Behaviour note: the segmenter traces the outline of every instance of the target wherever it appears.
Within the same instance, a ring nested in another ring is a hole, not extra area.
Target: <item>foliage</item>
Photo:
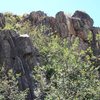
[[[46,93],[46,97],[45,100],[99,100],[100,98],[100,82],[98,76],[98,71],[97,71],[99,67],[95,67],[94,63],[89,60],[93,58],[94,58],[92,51],[90,47],[85,51],[81,50],[78,51],[79,40],[77,37],[73,42],[73,44],[70,40],[70,42],[65,39],[62,39],[57,36],[48,36],[50,37],[45,36],[42,34],[35,34],[35,31],[34,34],[32,34],[34,38],[33,39],[33,44],[37,46],[40,51],[40,52],[43,57],[45,63],[44,64],[42,67],[36,67],[35,71],[37,71],[36,77],[35,77],[41,84],[42,89],[41,91]],[[93,56],[87,55],[86,55],[87,52]],[[45,73],[45,78],[44,76]],[[71,45],[73,46],[70,46]]]
[[[5,16],[5,20],[6,24],[4,29],[18,29],[20,25],[19,24],[20,19],[21,21],[21,17],[16,15],[14,15],[11,13],[6,12],[4,15]]]
[[[2,67],[0,67],[0,100],[25,100],[25,98],[27,94],[27,90],[22,92],[23,91],[19,91],[18,86],[16,79],[13,74],[12,70],[9,70],[8,74],[6,75],[5,73],[4,66]]]

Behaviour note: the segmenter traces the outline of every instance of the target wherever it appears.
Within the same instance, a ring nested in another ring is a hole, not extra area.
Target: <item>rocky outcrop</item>
[[[33,12],[29,14],[29,18],[27,17],[31,22],[32,26],[35,26],[44,25],[48,27],[48,29],[43,29],[46,30],[42,32],[45,34],[45,33],[48,34],[52,33],[56,34],[55,33],[59,35],[60,37],[64,38],[73,37],[71,38],[75,37],[74,38],[78,36],[80,39],[80,47],[78,48],[85,49],[91,44],[91,47],[92,47],[94,52],[95,52],[94,54],[100,55],[100,47],[100,43],[97,43],[96,38],[95,39],[96,35],[96,34],[100,34],[100,29],[99,27],[95,27],[93,26],[94,22],[92,18],[86,13],[81,11],[77,11],[70,17],[66,16],[63,11],[58,12],[55,17],[56,18],[52,17],[48,17],[44,12],[40,11],[36,12]],[[92,39],[91,43],[89,43],[88,36],[89,35],[91,34],[92,38]],[[95,51],[94,49],[95,47]],[[99,53],[96,53],[97,52]]]
[[[43,25],[47,27],[43,29],[43,33],[47,35],[50,35],[51,33],[59,35],[61,38],[65,38],[69,40],[69,41],[73,41],[76,37],[79,37],[80,40],[79,45],[79,50],[86,50],[90,45],[91,47],[94,55],[98,57],[96,58],[100,58],[100,36],[97,40],[97,35],[99,35],[100,33],[100,29],[99,27],[95,27],[93,26],[94,22],[93,20],[87,13],[80,11],[77,10],[73,15],[69,17],[62,11],[58,12],[55,16],[56,17],[51,17],[47,16],[44,12],[39,11],[39,14],[38,12],[34,12],[30,13],[27,17],[27,21],[28,20],[30,21],[32,26],[36,26],[36,27],[40,25]],[[100,62],[100,60],[97,61]],[[98,63],[99,64],[100,66],[100,63]]]
[[[33,86],[35,82],[33,81],[32,74],[32,70],[34,66],[39,64],[39,55],[38,50],[34,47],[33,46],[31,41],[28,35],[27,34],[25,35],[20,35],[15,32],[17,31],[11,30],[4,30],[0,31],[0,64],[5,66],[6,67],[5,69],[6,75],[9,69],[13,69],[14,74],[16,77],[16,74],[20,74],[20,77],[18,77],[18,85],[20,90],[26,90],[24,89],[29,88],[29,91],[27,99],[30,100],[34,100],[32,99],[36,96],[34,96],[34,86]]]

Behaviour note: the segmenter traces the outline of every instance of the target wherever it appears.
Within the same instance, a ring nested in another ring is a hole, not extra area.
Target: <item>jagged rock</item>
[[[56,19],[53,17],[45,17],[41,22],[42,25],[46,25],[46,26],[51,28],[53,33],[56,29]]]
[[[49,35],[53,32],[54,34],[56,31],[56,19],[53,17],[47,17],[49,16],[45,17],[41,20],[40,19],[39,25],[42,25],[47,27],[43,28],[43,32],[45,35]]]
[[[44,12],[38,11],[39,12],[34,12],[30,13],[29,18],[30,22],[31,20],[32,25],[36,25],[36,26],[40,25],[44,25],[48,27],[47,29],[45,28],[43,29],[43,33],[45,34],[56,33],[63,38],[71,37],[70,38],[71,40],[72,35],[78,36],[80,39],[80,40],[82,39],[80,46],[83,46],[80,48],[88,47],[86,44],[86,46],[82,44],[84,44],[89,43],[88,38],[88,34],[89,36],[90,32],[94,39],[94,30],[98,30],[95,28],[93,30],[92,26],[93,28],[93,23],[94,23],[93,19],[86,13],[81,11],[75,11],[75,12],[72,17],[69,17],[65,15],[63,11],[58,12],[55,17],[56,18],[52,17],[48,17]],[[94,45],[95,44],[93,41],[91,45]],[[98,47],[97,49],[96,49],[98,53],[99,51]]]
[[[15,75],[20,73],[21,75],[18,79],[19,89],[22,90],[26,90],[24,89],[29,88],[29,93],[27,99],[30,100],[34,100],[32,99],[36,96],[34,96],[34,89],[33,85],[34,85],[32,77],[32,70],[34,66],[39,64],[39,58],[38,60],[39,55],[38,51],[34,46],[33,48],[32,43],[28,35],[19,35],[13,30],[2,30],[4,31],[0,31],[0,64],[5,66],[6,68],[6,73],[7,73],[9,69],[13,69],[13,71]]]
[[[82,19],[80,20],[83,21],[84,25],[89,26],[87,27],[92,27],[94,22],[92,18],[86,13],[81,11],[75,11],[75,12],[72,17],[78,18]]]
[[[56,19],[58,23],[66,23],[66,17],[63,11],[61,11],[56,14]]]
[[[74,30],[74,25],[72,21],[72,18],[69,18],[68,16],[67,20],[68,32],[68,36],[72,35],[76,35],[75,28]]]
[[[57,26],[57,31],[60,35],[60,36],[64,38],[68,36],[68,31],[67,20],[65,15],[64,12],[61,11],[56,14],[56,19],[57,23],[56,26],[57,24],[56,28]]]
[[[29,20],[30,20],[32,25],[38,25],[41,21],[43,18],[47,16],[44,12],[40,11],[34,12],[36,11],[32,12],[31,12],[29,16]]]
[[[80,18],[71,17],[73,25],[75,31],[77,31],[82,28],[84,27],[84,23],[82,22]]]
[[[93,24],[94,22],[92,18],[87,14],[85,12],[77,11],[76,11],[72,17],[69,17],[65,16],[64,12],[61,11],[56,14],[56,18],[55,18],[57,22],[56,27],[57,27],[56,29],[58,33],[59,33],[61,37],[66,38],[66,37],[70,37],[70,40],[74,40],[72,39],[74,34],[74,36],[78,36],[80,39],[80,47],[78,48],[85,50],[87,49],[90,44],[93,49],[94,53],[96,53],[96,55],[100,55],[100,42],[98,41],[96,41],[95,36],[96,38],[96,34],[100,34],[100,28],[99,28],[94,27],[93,29]],[[92,38],[92,42],[90,43],[89,44],[88,35],[91,34]]]
[[[73,21],[71,22],[73,25],[74,30],[76,31],[71,33],[75,33],[75,35],[79,37],[85,41],[87,41],[88,37],[88,35],[90,32],[90,28],[85,26],[85,25],[81,19],[79,18],[72,17],[71,20]],[[71,28],[71,30],[72,30],[72,29]]]
[[[0,15],[0,27],[3,28],[5,27],[5,18],[3,14],[1,12]]]
[[[57,26],[57,31],[62,38],[64,38],[68,36],[68,27],[64,24],[66,23],[58,23]]]

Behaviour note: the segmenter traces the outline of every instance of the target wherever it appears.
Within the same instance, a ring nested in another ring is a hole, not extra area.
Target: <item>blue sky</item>
[[[69,14],[69,13],[73,14],[75,11],[76,10],[81,10],[86,12],[93,18],[95,23],[94,22],[94,26],[100,26],[100,10],[99,12],[100,6],[100,0],[1,0],[0,3],[0,12],[12,12],[12,13],[21,15],[25,13],[30,13],[32,11],[36,11],[41,10],[48,14],[48,15],[53,16],[59,11],[64,11],[64,12]]]

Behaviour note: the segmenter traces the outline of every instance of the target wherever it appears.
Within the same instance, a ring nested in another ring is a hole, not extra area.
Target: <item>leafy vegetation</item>
[[[72,43],[65,39],[62,39],[57,36],[52,36],[48,37],[41,34],[36,34],[38,35],[38,39],[36,36],[34,43],[34,45],[36,41],[36,45],[40,51],[40,52],[43,56],[45,60],[45,64],[41,67],[36,67],[36,69],[37,73],[36,78],[41,84],[42,88],[42,92],[44,92],[47,94],[45,100],[99,100],[100,98],[100,83],[98,75],[98,67],[94,67],[96,66],[89,60],[93,57],[92,51],[90,47],[85,51],[82,50],[78,51],[79,40],[77,37]],[[47,80],[45,82],[45,80],[42,73],[44,72]],[[88,55],[86,55],[87,52],[92,55],[91,57]],[[82,59],[82,56],[84,56],[84,59]]]
[[[15,74],[14,76],[12,70],[9,70],[8,74],[5,74],[5,69],[4,68],[6,67],[2,66],[4,67],[0,67],[0,100],[25,100],[27,94],[27,90],[25,91],[19,91],[18,86],[18,81],[17,83],[15,76],[14,78]]]

